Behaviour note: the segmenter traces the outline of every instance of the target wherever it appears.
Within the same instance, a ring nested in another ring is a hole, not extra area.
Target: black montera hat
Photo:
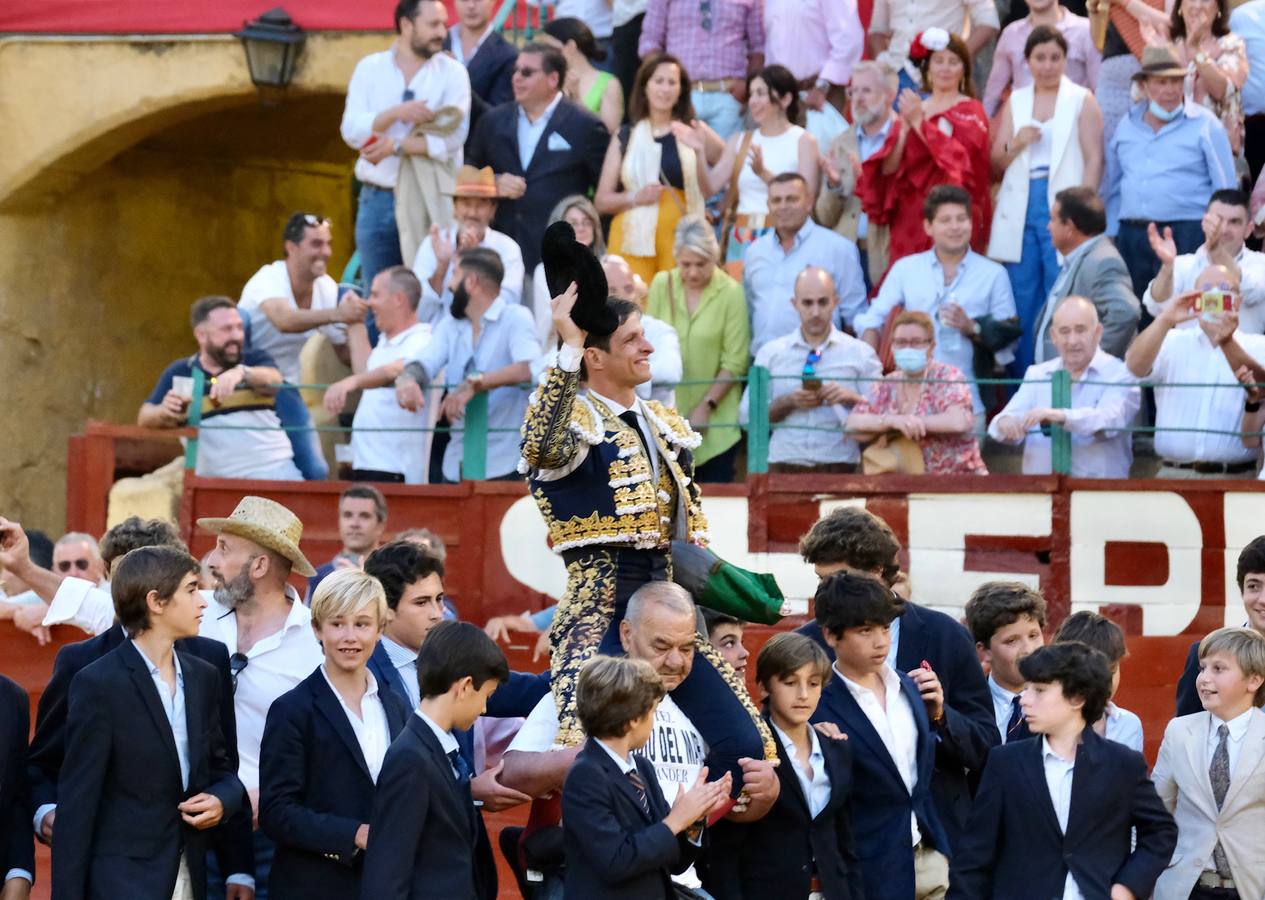
[[[563,220],[549,226],[542,239],[541,258],[550,295],[555,297],[563,293],[573,281],[577,284],[578,299],[570,314],[574,322],[591,335],[606,336],[613,334],[619,325],[618,318],[608,305],[608,286],[602,266],[591,250],[577,241],[572,226]]]

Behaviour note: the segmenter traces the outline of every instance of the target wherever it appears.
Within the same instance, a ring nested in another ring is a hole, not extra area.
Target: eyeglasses
[[[700,0],[699,6],[699,10],[701,17],[701,27],[706,31],[711,31],[713,22],[711,15],[711,0]]]
[[[91,564],[89,560],[81,558],[72,560],[61,560],[56,565],[57,572],[66,573],[70,572],[72,567],[82,572],[86,572],[89,568]]]
[[[917,339],[894,339],[890,342],[893,348],[924,348],[929,347],[931,343],[930,339],[923,338]]]
[[[244,653],[236,652],[229,657],[232,686],[234,694],[237,688],[239,674],[249,665],[249,659]]]
[[[518,75],[524,78],[529,78],[541,71],[539,68],[537,68],[522,66],[524,67],[515,67],[513,70],[513,74]]]

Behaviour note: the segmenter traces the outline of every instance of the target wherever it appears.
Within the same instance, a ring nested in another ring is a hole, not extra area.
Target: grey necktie
[[[1228,748],[1228,726],[1223,723],[1217,729],[1219,740],[1210,765],[1209,775],[1215,801],[1219,811],[1223,805],[1230,783]],[[1217,874],[1223,878],[1232,877],[1227,858],[1219,840],[1213,851],[1213,860]]]

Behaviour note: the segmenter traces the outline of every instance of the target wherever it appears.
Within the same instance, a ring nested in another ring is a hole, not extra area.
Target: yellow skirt
[[[658,272],[673,269],[676,264],[673,252],[675,229],[686,207],[685,195],[683,191],[670,187],[660,195],[655,241],[656,251],[655,256],[634,256],[623,252],[624,213],[617,214],[611,223],[609,244],[610,252],[623,257],[628,263],[633,272],[649,285]]]

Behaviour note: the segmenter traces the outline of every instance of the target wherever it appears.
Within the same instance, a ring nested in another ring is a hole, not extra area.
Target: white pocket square
[[[547,149],[550,151],[566,151],[572,149],[568,141],[557,132],[554,132],[549,135],[547,142]]]

